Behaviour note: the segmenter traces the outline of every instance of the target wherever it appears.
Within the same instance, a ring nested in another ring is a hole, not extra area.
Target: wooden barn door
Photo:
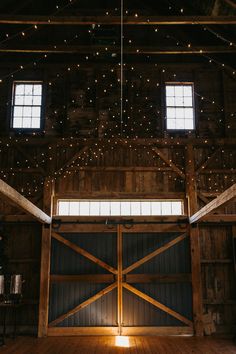
[[[155,333],[170,334],[192,333],[192,301],[189,238],[188,233],[178,227],[151,224],[131,225],[94,225],[90,224],[74,225],[63,225],[52,233],[51,265],[49,315],[48,335],[95,334],[118,334],[123,335]]]
[[[51,270],[51,280],[49,310],[49,325],[48,334],[54,335],[77,334],[118,334],[117,317],[117,230],[116,225],[112,226],[85,224],[75,225],[72,224],[62,225],[57,231],[52,231]]]
[[[122,232],[123,253],[122,272],[123,281],[122,285],[123,295],[123,303],[122,334],[153,334],[158,333],[166,335],[171,334],[182,334],[192,333],[193,326],[192,321],[192,299],[191,276],[191,265],[188,233],[166,225],[154,225],[134,225],[131,229],[121,226]],[[169,228],[172,232],[167,232]]]

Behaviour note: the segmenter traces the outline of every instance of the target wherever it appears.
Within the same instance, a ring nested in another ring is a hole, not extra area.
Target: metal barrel
[[[22,275],[18,274],[13,274],[15,275],[11,275],[10,288],[10,294],[17,294],[21,295],[22,291],[22,281],[23,283]]]
[[[4,293],[4,289],[5,291],[4,286],[4,275],[0,275],[0,295],[3,295]]]

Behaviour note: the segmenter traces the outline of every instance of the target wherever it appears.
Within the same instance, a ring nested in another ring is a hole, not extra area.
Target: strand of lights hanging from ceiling
[[[10,36],[8,35],[10,34],[6,33],[6,37],[4,40],[0,41],[0,45],[4,44],[9,41],[19,36],[24,37],[25,37],[27,32],[33,29],[37,30],[38,29],[38,25],[35,24],[20,31]],[[69,1],[66,5],[61,8],[57,5],[56,6],[56,11],[49,15],[48,19],[48,23],[50,23],[50,19],[59,13],[63,11],[70,6],[75,4],[78,0],[69,0]],[[32,32],[31,35],[32,35],[36,32]],[[29,37],[28,35],[27,38]]]
[[[120,135],[122,138],[123,130],[123,84],[124,74],[123,69],[124,49],[124,0],[121,0],[121,8],[120,17],[121,21],[120,26],[120,44],[121,48],[120,53],[120,95]]]

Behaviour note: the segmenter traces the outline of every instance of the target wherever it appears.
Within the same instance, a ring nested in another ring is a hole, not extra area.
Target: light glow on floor
[[[119,347],[128,347],[126,348],[130,347],[129,337],[125,336],[116,336],[115,343],[116,346]]]

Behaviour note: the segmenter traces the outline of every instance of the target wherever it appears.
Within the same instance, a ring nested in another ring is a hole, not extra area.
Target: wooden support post
[[[50,277],[50,266],[51,244],[51,225],[44,225],[42,231],[41,254],[41,260],[40,283],[40,289],[39,312],[38,337],[43,337],[47,336],[48,324],[48,317],[49,299]],[[45,211],[51,216],[52,214],[52,205],[54,190],[54,183],[46,180],[44,187],[44,198],[43,202]]]
[[[117,237],[117,255],[118,265],[118,269],[117,286],[118,284],[117,291],[117,305],[118,331],[119,335],[122,335],[123,317],[123,294],[122,275],[122,226],[118,224]]]
[[[233,225],[232,228],[232,241],[233,255],[233,259],[234,273],[235,281],[236,279],[236,225]]]
[[[200,250],[199,233],[199,229],[196,224],[194,228],[191,224],[190,227],[190,234],[191,256],[192,287],[193,299],[193,319],[195,335],[199,336],[203,336],[203,324],[202,320],[203,312],[202,298],[201,275]],[[194,162],[194,153],[192,145],[188,145],[186,153],[186,193],[188,200],[188,214],[189,216],[195,213],[198,209],[197,202],[197,193],[196,178]]]

